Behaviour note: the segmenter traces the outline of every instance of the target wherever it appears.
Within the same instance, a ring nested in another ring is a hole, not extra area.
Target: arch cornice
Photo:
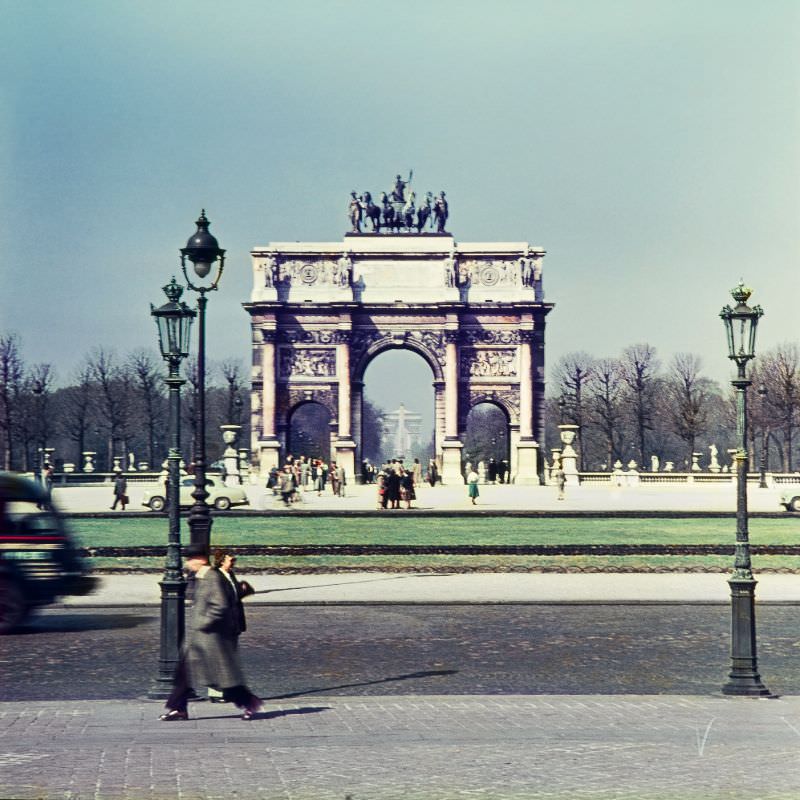
[[[434,381],[444,381],[445,342],[441,332],[428,330],[383,331],[353,329],[350,346],[351,350],[351,373],[353,382],[363,382],[367,366],[380,353],[394,349],[408,350],[421,356],[429,365],[433,373]]]

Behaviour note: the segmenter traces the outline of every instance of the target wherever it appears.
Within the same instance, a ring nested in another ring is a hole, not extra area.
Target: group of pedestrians
[[[301,500],[302,492],[312,490],[320,497],[329,485],[335,496],[344,497],[347,477],[344,467],[334,461],[329,464],[322,459],[310,459],[305,456],[295,457],[288,455],[282,470],[275,466],[270,470],[265,487],[272,490],[274,495],[280,495],[282,502],[288,507]]]
[[[412,508],[412,503],[416,498],[416,486],[420,485],[422,478],[422,470],[419,459],[415,459],[413,467],[407,470],[401,459],[393,459],[385,463],[376,476],[378,509],[400,509],[400,503],[404,501],[406,510]]]

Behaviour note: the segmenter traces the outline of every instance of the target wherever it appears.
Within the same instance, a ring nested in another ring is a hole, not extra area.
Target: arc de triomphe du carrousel
[[[364,375],[371,360],[386,350],[400,348],[418,354],[431,369],[435,400],[434,447],[443,483],[463,483],[462,452],[469,410],[480,403],[490,403],[501,409],[506,421],[511,475],[517,484],[538,484],[543,471],[545,361],[544,350],[546,316],[554,305],[544,302],[542,275],[543,249],[524,242],[457,242],[447,230],[448,208],[444,192],[418,200],[409,182],[398,177],[394,189],[375,203],[369,193],[351,195],[349,213],[351,230],[338,242],[274,242],[251,250],[254,281],[250,302],[244,304],[252,319],[252,457],[262,477],[284,457],[293,415],[304,403],[319,403],[330,415],[331,455],[352,477],[361,463],[361,429]]]

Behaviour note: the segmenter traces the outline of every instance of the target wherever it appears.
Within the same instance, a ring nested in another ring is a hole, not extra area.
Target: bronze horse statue
[[[381,209],[377,205],[373,203],[370,192],[364,192],[361,198],[361,206],[364,211],[367,218],[371,223],[373,232],[379,232],[381,225]]]
[[[431,196],[429,192],[417,211],[417,229],[418,233],[422,231],[429,219],[432,212]]]
[[[397,227],[395,215],[395,209],[386,192],[381,193],[382,214],[383,222],[382,227],[389,229],[396,229]]]

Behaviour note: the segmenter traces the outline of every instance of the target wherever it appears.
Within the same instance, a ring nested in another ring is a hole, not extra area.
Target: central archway
[[[407,466],[417,460],[425,467],[429,459],[436,456],[435,437],[435,376],[429,360],[412,348],[385,346],[371,353],[363,368],[361,381],[354,382],[354,437],[356,442],[357,466],[367,461],[379,465],[393,458],[402,459]],[[356,405],[361,402],[360,412]]]

